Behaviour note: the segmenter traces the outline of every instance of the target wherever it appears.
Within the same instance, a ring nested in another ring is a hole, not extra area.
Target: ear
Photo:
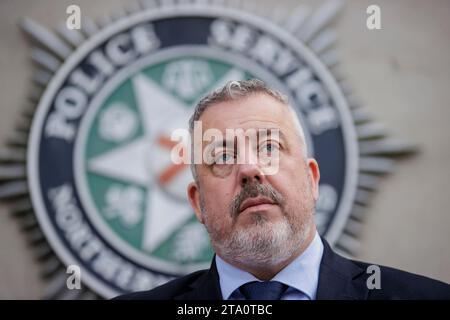
[[[313,192],[315,201],[317,201],[319,196],[319,187],[320,173],[318,164],[316,160],[312,158],[308,158],[310,159],[307,159],[307,163],[309,171],[309,175],[311,180],[311,184],[313,188]]]
[[[187,188],[187,193],[188,199],[192,207],[193,208],[198,221],[204,225],[204,221],[200,206],[200,193],[199,188],[196,182],[190,182]]]

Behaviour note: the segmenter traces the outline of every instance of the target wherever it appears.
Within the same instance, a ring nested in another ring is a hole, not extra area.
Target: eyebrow
[[[220,147],[226,148],[228,144],[229,145],[235,145],[237,141],[237,137],[235,135],[234,140],[228,140],[224,139],[212,142],[206,146],[211,150],[214,150],[215,148]],[[280,128],[260,128],[258,129],[257,130],[257,136],[259,139],[260,133],[259,135],[260,130],[267,130],[268,132],[267,137],[271,136],[272,131],[278,131],[279,136],[280,140],[285,141],[286,141],[286,137]]]
[[[278,131],[278,132],[280,139],[281,140],[286,141],[286,137],[281,129],[282,128],[266,128],[267,132],[268,130],[271,136],[272,131]]]

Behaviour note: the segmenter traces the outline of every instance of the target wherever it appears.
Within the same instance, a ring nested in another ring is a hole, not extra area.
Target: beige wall
[[[358,258],[407,270],[450,282],[450,213],[450,171],[447,164],[450,159],[450,131],[448,123],[450,119],[450,40],[450,2],[443,0],[386,0],[366,1],[354,0],[348,2],[337,24],[340,40],[337,48],[344,72],[361,101],[367,105],[376,119],[386,124],[392,135],[417,144],[422,152],[416,156],[399,162],[394,173],[384,178],[380,190],[373,198],[368,210],[362,238],[362,249]],[[83,13],[97,18],[121,7],[127,1],[63,1],[47,0],[33,1],[1,0],[0,5],[0,140],[1,146],[13,131],[15,122],[25,103],[25,97],[29,91],[32,68],[28,55],[30,46],[17,24],[20,18],[27,16],[49,27],[56,25],[64,19],[67,4],[80,4]],[[38,268],[17,225],[4,204],[0,204],[0,298],[39,298],[46,286],[38,275]],[[366,9],[369,4],[379,4],[382,11],[382,31],[368,31],[365,26]],[[277,0],[277,4],[292,8],[298,1]],[[268,5],[272,1],[262,1]]]

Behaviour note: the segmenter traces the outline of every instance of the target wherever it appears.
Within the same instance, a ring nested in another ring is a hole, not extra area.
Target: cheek
[[[289,158],[282,158],[279,164],[279,168],[278,173],[272,176],[274,180],[276,180],[278,185],[282,188],[286,190],[290,190],[298,184],[298,179],[301,174],[299,171],[300,169],[298,163]]]
[[[205,204],[207,210],[205,224],[212,237],[217,240],[225,237],[231,232],[233,223],[228,207],[229,207],[229,202],[225,201],[225,197],[212,195]]]
[[[303,199],[311,194],[309,177],[305,167],[299,165],[298,160],[297,162],[289,161],[285,161],[280,167],[279,173],[273,176],[273,185],[285,198],[288,203],[297,202],[297,199]]]
[[[231,193],[226,191],[226,186],[218,183],[210,186],[204,190],[208,190],[205,196],[205,205],[209,218],[210,222],[215,223],[225,223],[231,218],[230,215],[229,210],[233,197]]]

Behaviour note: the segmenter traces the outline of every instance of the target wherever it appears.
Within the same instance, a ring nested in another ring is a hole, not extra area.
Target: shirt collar
[[[323,244],[317,231],[313,240],[303,253],[282,270],[271,280],[278,281],[285,284],[291,288],[301,291],[311,299],[316,299],[316,294],[321,260],[323,253]],[[249,273],[237,268],[226,262],[216,254],[216,265],[219,276],[220,285],[223,299],[228,299],[234,291],[244,284],[253,281],[261,281]]]

